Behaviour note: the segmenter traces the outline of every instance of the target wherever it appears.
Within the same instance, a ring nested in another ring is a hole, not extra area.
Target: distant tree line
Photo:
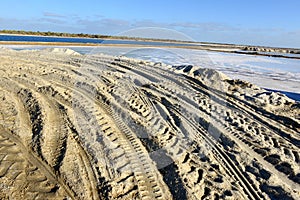
[[[49,31],[45,32],[35,31],[13,30],[0,30],[0,34],[13,34],[26,35],[45,36],[67,37],[76,37],[91,38],[108,39],[112,39],[131,40],[135,40],[152,41],[171,42],[180,42],[177,40],[160,39],[150,38],[141,38],[137,37],[117,36],[113,36],[96,34],[76,33],[71,33],[53,32]],[[179,41],[182,42],[192,42],[190,41]]]
[[[15,30],[0,30],[0,33],[5,34],[13,34],[28,35],[45,36],[49,36],[66,37],[77,37],[94,38],[108,38],[112,36],[102,35],[91,34],[77,33],[68,33],[56,32],[46,31],[48,32],[33,31]]]

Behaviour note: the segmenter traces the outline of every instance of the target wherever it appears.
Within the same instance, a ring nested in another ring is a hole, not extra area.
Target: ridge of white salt
[[[47,48],[40,51],[45,52],[57,53],[61,54],[74,55],[81,55],[81,54],[71,49],[67,48]]]

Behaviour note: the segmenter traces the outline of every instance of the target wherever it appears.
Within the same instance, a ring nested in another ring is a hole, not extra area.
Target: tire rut
[[[245,99],[241,100],[229,92],[217,90],[213,70],[198,69],[191,65],[173,66],[121,57],[101,55],[69,55],[55,49],[27,52],[19,51],[0,51],[3,60],[0,64],[0,122],[0,198],[31,199],[223,199],[267,199],[275,197],[295,198],[299,181],[299,150],[298,123],[296,119],[287,123],[288,117],[279,117]],[[211,83],[206,82],[207,75],[213,79]]]
[[[17,137],[8,132],[0,125],[0,152],[2,157],[0,167],[0,175],[2,179],[6,178],[5,182],[7,191],[7,197],[18,199],[22,198],[29,199],[63,199],[69,197],[75,200],[75,196],[72,190],[60,180],[57,177],[54,171],[37,158],[38,157],[29,151],[26,151],[26,148],[22,145]]]

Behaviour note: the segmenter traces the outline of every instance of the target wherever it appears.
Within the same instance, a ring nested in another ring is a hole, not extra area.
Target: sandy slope
[[[38,51],[16,51],[1,48],[0,53],[0,183],[0,199],[181,199],[297,199],[300,194],[300,104],[280,94],[268,92],[247,82],[230,79],[217,71],[189,66],[173,66],[125,58],[102,55],[93,55],[83,56],[69,49],[49,49]]]

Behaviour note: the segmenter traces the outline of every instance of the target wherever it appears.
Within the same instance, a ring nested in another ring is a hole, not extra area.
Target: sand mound
[[[237,98],[245,101],[252,106],[258,108],[256,109],[262,108],[266,111],[279,116],[283,116],[291,118],[299,123],[300,115],[300,111],[299,109],[300,103],[293,100],[289,98],[285,95],[281,93],[268,91],[253,84],[246,81],[238,80],[227,80],[226,82],[230,84],[226,84],[228,93],[232,95]]]
[[[48,52],[60,54],[73,55],[81,55],[81,54],[71,49],[65,48],[47,48],[40,51],[43,52]]]
[[[54,48],[40,51],[18,51],[0,50],[0,80],[0,199],[181,199],[290,199],[299,197],[300,156],[299,149],[300,145],[299,122],[295,117],[295,113],[299,113],[300,105],[280,94],[268,92],[250,83],[230,79],[218,71],[191,66],[174,66],[106,55],[92,55],[84,56],[70,50]],[[277,114],[280,110],[294,111]]]

